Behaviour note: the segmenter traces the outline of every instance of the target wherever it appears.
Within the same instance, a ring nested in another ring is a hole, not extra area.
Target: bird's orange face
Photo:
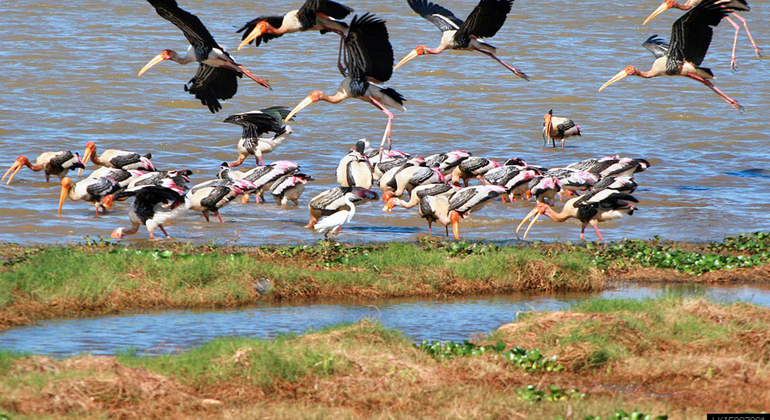
[[[24,156],[19,156],[14,163],[9,169],[3,176],[0,180],[1,181],[5,179],[5,177],[11,174],[7,182],[7,186],[11,181],[24,165],[25,166],[31,167],[31,164],[28,159]]]
[[[418,46],[414,49],[406,56],[394,67],[393,71],[395,71],[401,66],[415,58],[426,53],[426,48],[428,47],[422,46]]]
[[[138,76],[142,76],[142,74],[157,64],[163,61],[171,59],[172,54],[171,50],[166,49],[157,55],[149,62],[142,68],[138,74]]]
[[[237,49],[240,50],[251,42],[258,38],[266,33],[273,33],[277,30],[266,21],[264,20],[259,22],[258,22],[254,29],[245,37],[239,45]]]

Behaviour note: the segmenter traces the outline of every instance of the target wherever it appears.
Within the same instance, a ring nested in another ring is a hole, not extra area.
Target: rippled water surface
[[[733,30],[726,24],[718,28],[704,65],[713,69],[718,86],[741,102],[748,112],[741,115],[700,84],[683,78],[633,79],[620,82],[597,94],[598,87],[629,63],[647,70],[654,59],[640,44],[655,32],[667,38],[679,11],[669,11],[643,28],[640,23],[658,4],[657,0],[630,2],[517,0],[505,26],[490,42],[499,47],[499,55],[532,76],[526,83],[481,54],[454,52],[418,58],[400,69],[389,83],[407,98],[408,113],[396,113],[394,147],[420,156],[459,148],[500,160],[517,156],[545,166],[560,166],[584,158],[614,154],[648,158],[653,168],[638,176],[640,211],[632,217],[605,225],[607,238],[663,236],[674,239],[711,239],[748,230],[770,229],[767,193],[770,182],[767,123],[770,112],[770,61],[756,59],[743,31],[738,41],[739,72],[728,70]],[[333,92],[341,79],[336,69],[337,37],[313,33],[285,36],[257,49],[249,47],[234,57],[274,86],[272,93],[249,81],[241,81],[238,95],[214,116],[181,88],[196,69],[165,62],[138,79],[137,71],[163,48],[186,49],[184,36],[143,1],[79,0],[49,4],[28,0],[0,2],[3,70],[0,74],[0,145],[3,166],[22,153],[32,158],[45,151],[68,149],[82,153],[85,142],[94,141],[101,147],[151,152],[159,169],[186,168],[196,171],[195,182],[213,177],[221,161],[234,159],[240,128],[220,121],[229,114],[274,105],[293,106],[315,88]],[[315,239],[302,225],[307,221],[306,200],[334,184],[334,170],[339,159],[358,138],[380,139],[386,118],[370,105],[351,100],[339,105],[317,104],[299,114],[292,137],[266,160],[293,159],[319,180],[309,185],[298,210],[284,211],[273,205],[233,204],[221,212],[227,224],[207,223],[198,215],[186,215],[169,232],[184,240],[288,243]],[[67,202],[63,219],[56,216],[59,188],[25,169],[10,186],[0,185],[0,242],[72,242],[88,236],[106,236],[116,227],[127,225],[126,205],[118,205],[113,213],[95,219],[90,204]],[[180,0],[181,6],[197,14],[221,44],[234,51],[239,41],[235,28],[257,15],[286,11],[294,2],[265,1]],[[387,19],[397,61],[418,44],[438,45],[440,34],[435,27],[412,12],[405,1],[361,0],[347,3],[359,12],[371,11]],[[362,207],[343,240],[410,240],[427,230],[415,212],[398,211],[387,216],[372,204]],[[463,236],[470,239],[507,239],[532,204],[491,205],[462,224]],[[540,133],[543,115],[549,110],[572,118],[583,128],[584,136],[568,143],[566,151],[543,148]],[[766,2],[754,1],[754,10],[745,14],[755,39],[770,53],[770,8]],[[544,221],[532,232],[539,239],[577,239],[579,227]],[[464,18],[476,2],[440,1]]]
[[[301,304],[265,304],[243,309],[207,311],[175,310],[81,319],[45,321],[36,326],[15,329],[0,333],[0,348],[9,348],[37,354],[67,355],[88,352],[96,354],[112,354],[117,350],[132,347],[148,354],[160,354],[184,349],[219,336],[243,336],[269,338],[281,333],[292,332],[296,333],[344,322],[354,322],[366,317],[377,319],[386,326],[402,331],[415,340],[465,340],[476,334],[486,334],[500,326],[515,320],[519,312],[565,310],[571,306],[595,297],[612,298],[648,298],[670,292],[701,296],[719,302],[743,301],[770,308],[770,288],[754,286],[720,287],[707,288],[686,286],[675,286],[668,288],[635,286],[593,294],[568,294],[536,295],[514,294],[509,296],[468,298],[445,300],[420,300],[410,299],[388,300],[373,304],[336,302]]]

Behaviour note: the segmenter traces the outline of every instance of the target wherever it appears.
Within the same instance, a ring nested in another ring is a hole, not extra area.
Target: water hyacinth
[[[486,352],[493,352],[501,355],[519,369],[532,371],[558,372],[563,370],[563,366],[557,363],[555,355],[548,358],[542,355],[538,349],[526,350],[519,347],[515,347],[505,352],[505,344],[501,341],[497,341],[496,344],[487,346],[479,346],[466,340],[461,343],[450,341],[443,342],[435,341],[424,341],[414,346],[438,359],[449,359],[457,357],[482,355]]]

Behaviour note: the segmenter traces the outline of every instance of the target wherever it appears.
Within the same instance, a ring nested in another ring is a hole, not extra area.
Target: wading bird
[[[329,238],[329,236],[337,235],[343,224],[351,222],[356,212],[356,208],[353,199],[360,198],[352,191],[344,194],[342,199],[344,204],[348,209],[338,211],[328,216],[321,218],[313,227],[317,233],[324,234],[325,238]]]
[[[688,0],[683,4],[678,3],[676,0],[666,0],[642,23],[645,25],[657,16],[670,8],[675,8],[686,11],[691,9],[701,2],[701,0]],[[740,27],[728,16],[724,17],[735,29],[731,60],[731,70],[735,71],[737,67],[737,62],[735,53]],[[758,47],[750,32],[745,19],[736,13],[731,13],[743,23],[746,32],[755,50],[757,57],[762,57],[762,49]]]
[[[370,103],[387,115],[388,121],[379,149],[380,156],[383,156],[383,147],[387,140],[389,150],[392,146],[391,137],[391,130],[393,115],[387,108],[395,108],[405,112],[403,96],[393,89],[383,87],[378,84],[388,81],[392,75],[393,59],[393,52],[385,22],[374,15],[368,13],[361,16],[354,16],[344,42],[348,64],[345,73],[345,78],[339,87],[337,93],[331,96],[327,95],[321,91],[313,91],[291,111],[288,118],[293,117],[298,112],[317,101],[324,101],[335,104],[349,98],[354,98]]]
[[[412,190],[419,186],[427,184],[446,183],[446,179],[439,169],[423,166],[407,166],[400,171],[388,182],[387,189],[383,189],[383,202],[387,203],[392,199],[399,198],[406,192],[411,195]]]
[[[196,75],[185,86],[185,90],[192,94],[214,114],[222,108],[218,100],[226,100],[231,98],[237,93],[237,81],[243,74],[270,90],[270,84],[256,76],[239,64],[217,43],[198,17],[180,8],[175,0],[148,0],[160,16],[177,26],[184,34],[190,45],[184,56],[180,56],[176,51],[168,49],[161,52],[139,71],[138,77],[155,65],[166,60],[171,60],[183,65],[197,61],[199,65]]]
[[[556,147],[555,140],[560,140],[562,144],[562,149],[564,149],[564,144],[566,139],[573,136],[582,136],[581,129],[571,119],[557,116],[553,116],[553,110],[551,109],[548,113],[544,115],[544,121],[542,133],[545,147],[547,145],[547,141],[550,139],[554,148]]]
[[[9,174],[11,174],[7,182],[7,186],[21,169],[24,165],[35,172],[44,171],[46,182],[49,182],[51,175],[57,176],[60,180],[66,176],[69,170],[80,168],[82,171],[85,167],[78,154],[70,151],[60,151],[56,152],[45,152],[38,156],[33,166],[26,156],[19,156],[13,164],[0,180],[1,183]]]
[[[438,27],[442,32],[442,37],[438,48],[429,48],[425,46],[418,46],[397,64],[394,71],[407,62],[423,54],[438,54],[448,49],[474,51],[484,54],[494,59],[516,75],[528,81],[528,76],[519,69],[514,67],[503,61],[495,55],[497,49],[480,38],[493,37],[503,25],[512,6],[513,0],[481,0],[464,22],[455,16],[452,12],[441,6],[426,0],[407,0],[411,8],[418,14]]]
[[[373,174],[368,158],[364,153],[366,145],[364,141],[358,141],[354,150],[349,153],[340,160],[336,172],[337,183],[344,187],[353,187],[357,186],[363,188],[370,189],[373,183]]]
[[[429,234],[432,234],[432,222],[438,222],[445,226],[451,225],[453,230],[454,238],[459,240],[459,222],[461,218],[468,218],[472,211],[477,211],[493,198],[505,193],[505,188],[501,186],[491,185],[467,187],[457,191],[449,197],[443,196],[427,196],[421,200],[419,209],[420,215],[428,221],[429,229]]]
[[[494,169],[485,173],[482,178],[482,182],[488,185],[499,185],[506,188],[508,201],[514,202],[517,197],[523,196],[528,188],[528,182],[539,175],[537,171],[523,166],[505,165]],[[506,194],[500,197],[503,204],[506,200]]]
[[[735,11],[749,11],[745,0],[704,0],[688,11],[673,24],[670,45],[665,43],[654,35],[648,38],[643,45],[655,55],[656,59],[649,71],[643,72],[632,66],[626,67],[602,86],[599,91],[624,78],[632,75],[647,78],[666,75],[671,76],[684,76],[697,81],[708,87],[734,108],[743,113],[744,108],[736,101],[721,91],[709,80],[715,78],[710,69],[699,67],[703,60],[711,43],[713,32],[712,28],[718,25],[723,17]]]
[[[446,176],[450,175],[453,169],[471,156],[471,153],[460,150],[456,150],[445,153],[431,155],[425,158],[426,165],[430,167],[436,167]]]
[[[242,136],[237,145],[238,153],[238,160],[228,163],[228,167],[238,167],[249,155],[254,155],[258,166],[264,165],[262,158],[263,154],[269,153],[275,150],[292,132],[291,126],[283,126],[283,119],[289,114],[288,107],[276,106],[255,111],[231,115],[224,119],[223,122],[235,124],[242,127]],[[265,134],[272,134],[272,136],[262,136]]]
[[[282,16],[277,15],[269,16],[260,16],[248,22],[236,32],[243,32],[242,41],[238,47],[238,51],[251,42],[255,42],[255,46],[259,46],[262,42],[266,43],[272,39],[280,37],[284,34],[317,30],[324,34],[330,31],[341,36],[338,64],[340,71],[344,71],[341,61],[342,50],[348,26],[343,20],[354,10],[344,5],[330,0],[307,0],[299,9],[292,10]]]
[[[399,198],[393,197],[393,193],[385,193],[382,197],[388,196],[386,203],[382,210],[384,211],[391,212],[395,206],[400,206],[407,209],[417,206],[424,197],[431,196],[436,196],[443,195],[448,197],[450,196],[460,189],[460,188],[445,182],[440,183],[433,183],[420,185],[412,189],[409,201],[404,201]]]
[[[313,229],[316,224],[321,217],[328,216],[340,211],[350,210],[350,208],[345,202],[344,196],[349,193],[353,193],[353,197],[349,197],[352,202],[356,203],[367,200],[378,200],[378,195],[373,191],[359,187],[337,187],[323,191],[311,199],[308,204],[310,219],[305,228]]]
[[[133,196],[135,200],[129,212],[130,228],[117,228],[110,234],[113,239],[121,239],[125,236],[135,234],[141,225],[146,226],[150,238],[155,238],[154,231],[158,227],[168,239],[170,236],[163,226],[170,223],[184,213],[187,209],[185,205],[184,191],[182,187],[174,185],[170,179],[166,178],[165,186],[151,185],[143,185],[128,189],[117,194],[123,199]]]
[[[114,179],[106,177],[94,178],[87,178],[75,183],[68,176],[61,179],[61,191],[58,209],[58,215],[62,217],[62,209],[66,198],[68,197],[73,201],[86,201],[92,203],[98,217],[100,208],[105,209],[100,202],[103,198],[118,191],[122,188]]]
[[[579,197],[574,198],[568,201],[560,212],[554,211],[548,204],[540,202],[522,221],[516,231],[517,235],[524,222],[534,216],[526,230],[523,239],[525,239],[530,229],[540,216],[544,214],[556,222],[563,222],[571,218],[576,218],[582,222],[580,240],[584,240],[584,230],[590,223],[595,230],[599,239],[603,239],[597,227],[598,223],[616,219],[628,215],[632,215],[636,208],[628,202],[638,203],[637,199],[630,195],[613,190],[606,189],[604,190],[597,190]]]
[[[597,159],[590,159],[570,164],[565,168],[590,172],[601,177],[606,177],[613,176],[617,177],[624,176],[631,176],[636,173],[644,171],[651,166],[647,160],[639,158],[635,159],[627,158],[622,158],[616,155]]]
[[[190,210],[202,213],[207,222],[209,221],[209,214],[214,213],[218,218],[221,223],[224,223],[218,211],[228,204],[238,196],[249,190],[253,190],[257,189],[256,185],[250,181],[245,179],[238,179],[227,185],[209,186],[190,190],[186,195],[186,208]]]
[[[89,159],[95,164],[103,167],[127,170],[134,170],[155,171],[156,169],[150,160],[152,156],[151,154],[141,155],[137,153],[114,149],[109,149],[102,152],[99,156],[94,142],[88,142],[85,147],[84,157],[82,161],[84,165],[88,163]],[[81,168],[78,174],[79,176],[83,169]]]
[[[276,202],[284,209],[290,209],[289,202],[293,203],[294,207],[298,207],[298,201],[304,190],[304,187],[307,182],[315,180],[311,176],[301,173],[293,173],[295,174],[286,175],[274,182],[270,188],[270,192]]]
[[[473,157],[473,156],[465,159],[451,171],[451,182],[458,186],[461,179],[463,180],[464,186],[468,187],[468,180],[475,177],[481,181],[483,175],[490,170],[502,166],[501,164],[493,160],[480,157]]]

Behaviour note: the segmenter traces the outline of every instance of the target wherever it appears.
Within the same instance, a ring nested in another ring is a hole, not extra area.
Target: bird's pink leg
[[[154,233],[151,230],[149,233],[149,238],[151,239],[155,239]]]
[[[724,18],[732,25],[735,30],[734,37],[734,41],[732,49],[731,60],[730,67],[732,72],[735,72],[737,69],[736,48],[737,44],[738,36],[740,28],[733,20],[728,17]]]
[[[601,234],[598,229],[598,228],[596,224],[592,224],[593,227],[598,236],[599,240],[603,240],[603,238]]]
[[[219,213],[218,212],[214,213],[216,214],[221,224],[222,222],[223,224],[223,221]]]
[[[380,162],[382,161],[383,151],[386,140],[388,144],[388,150],[391,150],[392,146],[391,135],[391,130],[392,122],[394,115],[378,101],[374,98],[370,97],[370,102],[388,116],[388,121],[379,149]]]
[[[429,236],[432,236],[432,223],[429,219],[428,223],[429,227]]]
[[[583,241],[584,239],[584,235],[585,229],[587,225],[587,223],[583,223],[581,229],[580,240]]]
[[[742,113],[745,111],[745,108],[738,103],[738,102],[727,95],[720,90],[712,83],[708,80],[694,74],[686,74],[685,76],[693,79],[700,82],[708,87],[717,94],[734,108]]]
[[[564,150],[565,140],[566,139],[562,139],[561,142],[561,146],[562,150]]]
[[[516,75],[528,81],[529,81],[529,77],[519,69],[512,66],[505,62],[499,58],[494,54],[490,52],[478,49],[475,50],[489,56],[497,61],[505,67]]]
[[[263,161],[261,153],[255,157],[257,157],[257,160],[258,166],[265,166]]]
[[[265,87],[270,90],[272,90],[271,86],[264,80],[258,77],[251,73],[251,72],[241,65],[234,65],[245,75],[256,82],[264,87]]]
[[[166,237],[166,238],[170,238],[170,235],[167,233],[162,225],[157,226],[159,227]]]
[[[748,36],[755,50],[757,57],[762,57],[762,49],[756,45],[756,44],[748,28],[746,20],[739,15],[735,13],[733,13],[734,16],[743,23],[744,27],[746,30]]]

